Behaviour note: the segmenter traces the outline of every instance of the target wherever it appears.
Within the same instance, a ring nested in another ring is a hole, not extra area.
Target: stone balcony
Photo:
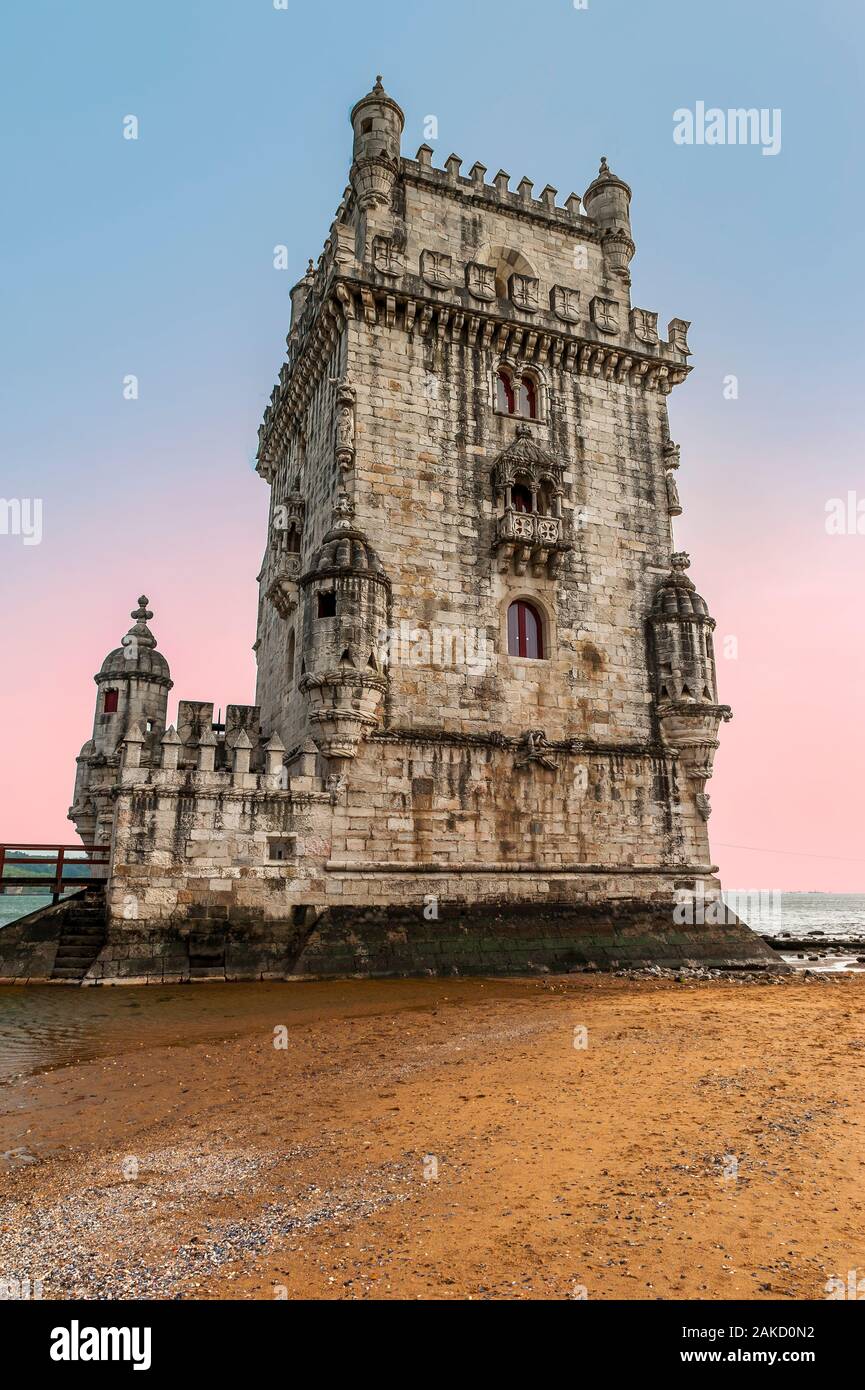
[[[504,573],[512,569],[518,575],[525,574],[530,564],[534,573],[554,575],[558,571],[564,554],[572,548],[572,544],[565,540],[564,518],[532,512],[522,512],[509,508],[497,520],[493,547],[498,559],[500,571]]]

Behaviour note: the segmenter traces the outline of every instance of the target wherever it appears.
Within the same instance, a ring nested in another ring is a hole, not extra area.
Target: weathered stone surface
[[[354,107],[351,177],[321,257],[294,289],[287,353],[259,433],[258,469],[271,490],[256,638],[256,705],[227,707],[225,726],[212,724],[213,704],[182,700],[176,728],[166,728],[170,674],[146,622],[152,617],[143,597],[123,645],[103,663],[93,738],[82,751],[72,816],[82,836],[114,845],[106,898],[109,939],[91,975],[309,972],[561,968],[593,962],[772,957],[740,927],[676,929],[674,896],[701,883],[708,903],[720,894],[708,843],[706,786],[726,706],[718,704],[710,616],[674,551],[671,519],[681,508],[673,477],[680,451],[670,440],[665,396],[690,370],[684,330],[660,342],[655,312],[630,306],[630,188],[603,164],[583,199],[557,206],[551,185],[534,199],[528,178],[513,192],[503,171],[489,184],[479,163],[464,177],[458,156],[435,170],[426,146],[415,161],[401,156],[402,112],[380,83]],[[540,650],[529,648],[519,623],[538,621]],[[117,708],[105,712],[107,688],[119,692]]]

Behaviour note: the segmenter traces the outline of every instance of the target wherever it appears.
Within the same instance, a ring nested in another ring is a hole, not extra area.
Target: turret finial
[[[682,572],[690,567],[690,556],[685,552],[677,552],[672,554],[671,559],[671,568],[675,571]]]
[[[130,616],[135,620],[139,622],[145,622],[153,618],[153,613],[147,606],[149,601],[147,595],[141,595],[138,599],[138,608],[131,611]]]
[[[121,640],[121,646],[124,650],[124,655],[127,660],[136,660],[140,650],[144,648],[155,648],[157,643],[146,623],[153,617],[153,611],[149,609],[147,595],[140,595],[137,609],[131,611],[130,615],[134,621],[134,625]]]
[[[350,528],[355,509],[346,492],[340,492],[336,503],[333,509],[333,528],[346,529]]]

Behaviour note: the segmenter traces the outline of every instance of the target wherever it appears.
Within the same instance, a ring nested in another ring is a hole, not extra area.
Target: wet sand
[[[68,1037],[54,1068],[0,1087],[0,1278],[42,1279],[45,1297],[320,1298],[824,1298],[827,1278],[865,1267],[862,1193],[865,1174],[865,977],[836,975],[768,983],[635,980],[588,976],[494,981],[431,980],[259,986],[190,986],[147,1009],[155,991],[123,990],[95,1000],[80,1062]]]

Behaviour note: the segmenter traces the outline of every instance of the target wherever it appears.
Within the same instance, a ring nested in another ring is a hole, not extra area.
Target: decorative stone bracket
[[[308,700],[310,721],[315,742],[325,757],[340,760],[355,758],[360,740],[377,726],[379,705],[387,684],[386,677],[368,672],[361,673],[345,670],[320,674],[309,674],[301,678],[299,688]]]
[[[297,579],[300,573],[301,559],[299,554],[284,552],[274,558],[269,581],[265,593],[267,597],[282,618],[289,618],[297,606],[298,598]]]

